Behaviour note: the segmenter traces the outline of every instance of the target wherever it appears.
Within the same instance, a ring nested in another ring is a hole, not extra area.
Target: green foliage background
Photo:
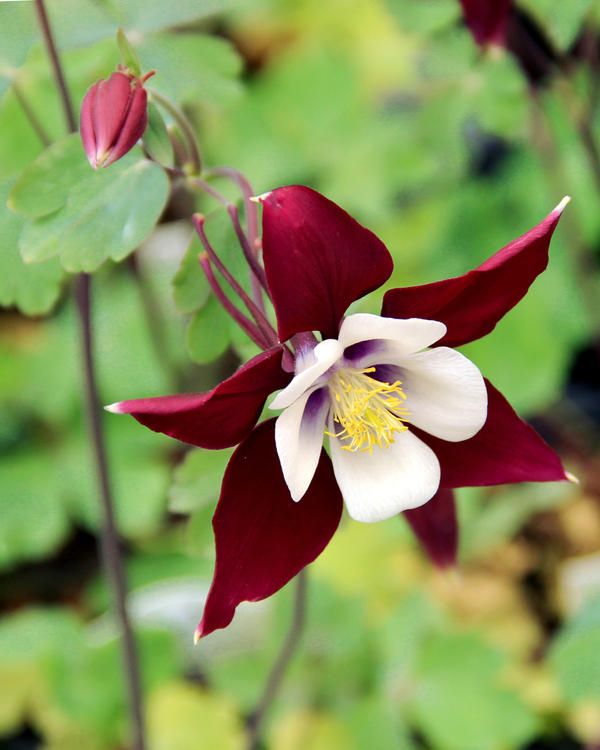
[[[184,105],[197,125],[207,164],[232,164],[249,177],[257,194],[281,184],[308,183],[337,201],[385,240],[397,264],[389,286],[410,285],[462,273],[541,220],[566,193],[575,199],[552,244],[551,267],[490,337],[467,348],[469,355],[522,412],[554,428],[568,466],[583,479],[580,487],[531,486],[460,492],[462,570],[454,577],[433,572],[401,520],[366,526],[347,520],[310,573],[308,632],[268,724],[267,745],[278,750],[496,750],[590,747],[600,740],[600,531],[598,431],[567,388],[572,359],[597,333],[598,312],[586,302],[576,255],[582,244],[597,250],[600,233],[599,195],[560,80],[537,93],[537,105],[511,56],[481,54],[462,24],[456,0],[249,0],[243,3],[190,0],[171,2],[55,0],[48,3],[75,102],[119,61],[114,32],[123,26],[146,69],[157,68],[150,87]],[[0,604],[0,746],[8,748],[27,726],[49,750],[115,750],[125,745],[127,717],[109,597],[96,558],[97,500],[81,411],[76,319],[68,291],[69,273],[95,270],[94,318],[103,402],[210,387],[255,351],[216,305],[196,264],[198,246],[162,171],[136,151],[101,174],[90,170],[76,135],[67,137],[30,2],[0,3],[0,330]],[[241,606],[232,627],[192,648],[192,636],[213,571],[211,517],[228,453],[188,450],[127,420],[108,415],[106,425],[120,530],[126,543],[132,612],[141,654],[151,750],[243,747],[243,721],[257,699],[288,622],[291,596],[287,588],[267,603]],[[521,3],[560,50],[570,50],[585,21],[595,29],[600,6],[591,0],[563,3],[529,0]],[[244,267],[231,232],[216,204],[202,198],[195,207],[208,213],[209,236],[234,268]],[[55,143],[46,151],[21,110],[15,89],[29,100]],[[592,84],[584,69],[573,72],[574,93],[584,96]],[[356,304],[356,310],[375,311],[381,292]],[[496,160],[488,169],[478,162],[482,149]]]

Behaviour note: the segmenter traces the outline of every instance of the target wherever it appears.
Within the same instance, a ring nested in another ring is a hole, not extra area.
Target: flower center
[[[373,367],[361,369],[347,367],[337,370],[327,382],[332,404],[332,415],[340,430],[334,433],[326,433],[346,443],[342,449],[352,451],[368,451],[372,454],[373,446],[387,447],[394,442],[395,433],[407,430],[406,422],[409,414],[403,404],[406,399],[399,380],[393,383],[382,382],[368,376],[377,369]]]

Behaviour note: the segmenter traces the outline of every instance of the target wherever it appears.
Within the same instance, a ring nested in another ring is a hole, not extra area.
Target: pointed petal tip
[[[201,625],[198,625],[198,626],[194,632],[193,639],[194,646],[196,646],[202,637],[202,634]]]
[[[119,414],[123,414],[124,412],[122,409],[122,402],[117,402],[104,406],[104,410],[109,412],[112,413]]]
[[[571,196],[568,195],[564,197],[563,198],[555,208],[552,213],[562,214],[562,213],[571,200]]]
[[[248,199],[252,202],[257,203],[261,203],[263,202],[270,196],[273,191],[268,191],[264,193],[257,196],[252,196]]]
[[[579,485],[580,485],[580,481],[578,477],[570,472],[565,472],[565,476],[566,480],[574,484]]]

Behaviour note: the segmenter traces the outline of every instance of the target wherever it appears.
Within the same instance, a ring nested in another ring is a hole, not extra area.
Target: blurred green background
[[[326,193],[385,240],[397,264],[388,286],[411,285],[462,273],[541,220],[566,193],[574,197],[552,243],[550,268],[491,336],[468,347],[468,354],[561,454],[580,486],[536,485],[458,491],[462,566],[454,576],[433,571],[402,520],[364,526],[346,519],[327,550],[310,569],[308,628],[265,730],[267,747],[279,750],[591,750],[600,747],[600,301],[599,297],[600,193],[580,123],[600,138],[594,101],[599,83],[600,2],[524,0],[518,4],[544,63],[526,74],[513,54],[479,51],[463,24],[457,0],[280,0],[149,2],[138,0],[52,0],[49,7],[75,102],[118,63],[114,32],[123,25],[146,69],[157,68],[152,87],[182,104],[197,126],[207,164],[239,167],[259,193],[282,184],[306,183]],[[174,193],[152,236],[122,264],[92,256],[87,234],[76,234],[72,256],[24,265],[18,249],[25,219],[3,207],[13,182],[44,149],[18,103],[19,92],[32,104],[53,139],[62,138],[64,125],[30,2],[0,4],[0,322],[0,749],[115,750],[126,747],[127,718],[115,629],[97,553],[98,506],[81,408],[76,319],[64,269],[97,268],[93,311],[102,402],[212,386],[254,351],[215,304],[196,265],[189,196]],[[210,522],[228,453],[189,450],[124,418],[105,416],[120,531],[124,539],[132,614],[141,652],[150,749],[244,748],[244,719],[254,706],[290,619],[290,587],[266,602],[241,606],[231,627],[192,647],[192,637],[212,575],[214,556]],[[202,199],[215,243],[235,263],[233,238],[215,204]],[[355,310],[376,311],[381,291],[355,305]],[[137,195],[141,205],[153,197],[147,181]],[[42,252],[32,237],[31,254]]]

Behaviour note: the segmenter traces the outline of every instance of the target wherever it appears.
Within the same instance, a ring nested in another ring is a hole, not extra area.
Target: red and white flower
[[[453,488],[531,481],[556,481],[568,478],[558,456],[516,413],[473,363],[453,349],[490,333],[498,321],[524,296],[532,282],[547,266],[549,242],[568,199],[563,200],[542,222],[465,275],[426,285],[388,290],[384,298],[382,315],[356,314],[344,317],[350,304],[386,282],[392,272],[392,257],[379,239],[331,201],[308,187],[290,186],[260,196],[263,207],[263,257],[266,282],[276,315],[279,340],[295,347],[294,373],[286,365],[290,352],[278,343],[262,352],[210,392],[133,400],[112,405],[110,411],[130,414],[147,427],[193,445],[217,449],[239,444],[227,467],[213,523],[217,558],[214,578],[197,635],[205,635],[230,623],[239,602],[260,600],[274,593],[320,554],[337,528],[344,501],[351,516],[360,521],[378,521],[402,511],[433,561],[442,566],[454,563],[457,539]],[[281,414],[255,425],[270,394],[278,391],[270,406]],[[323,448],[324,437],[329,443],[330,457]]]

